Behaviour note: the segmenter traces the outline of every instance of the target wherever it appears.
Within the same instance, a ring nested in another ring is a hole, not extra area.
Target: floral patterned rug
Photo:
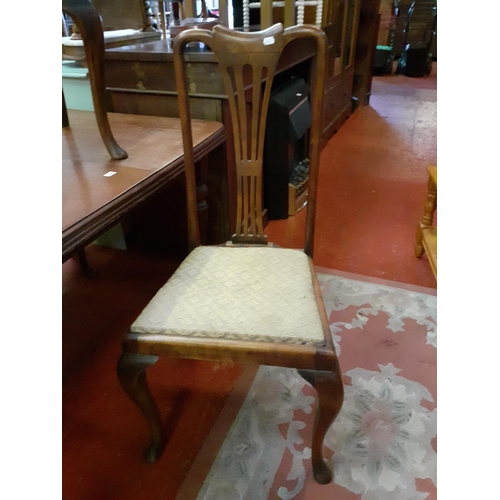
[[[341,412],[327,434],[325,441],[325,452],[334,471],[334,483],[319,486],[312,477],[310,446],[316,393],[293,369],[264,366],[259,368],[235,419],[232,423],[204,482],[194,500],[322,500],[419,500],[436,498],[436,300],[435,290],[402,285],[397,287],[369,278],[352,279],[352,274],[322,271],[318,274],[333,337],[344,377],[345,399]],[[180,494],[178,500],[188,497]]]

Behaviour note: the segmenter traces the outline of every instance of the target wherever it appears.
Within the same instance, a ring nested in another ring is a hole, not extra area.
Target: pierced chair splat
[[[159,410],[148,387],[145,370],[157,361],[159,356],[193,359],[270,365],[296,368],[302,376],[316,388],[318,395],[318,412],[313,433],[312,460],[314,478],[323,485],[332,480],[332,472],[323,459],[323,438],[343,405],[343,390],[341,373],[312,261],[320,139],[326,39],[325,33],[311,24],[286,28],[278,24],[260,32],[240,33],[218,25],[212,30],[186,30],[174,39],[174,57],[184,148],[188,214],[188,235],[191,252],[167,283],[162,287],[125,334],[122,344],[123,353],[118,363],[118,375],[123,388],[145,416],[151,431],[151,442],[146,452],[146,460],[153,462],[159,459],[166,445],[167,432],[163,429]],[[273,79],[279,58],[287,43],[300,38],[311,38],[316,44],[316,53],[311,60],[312,124],[309,133],[310,185],[304,250],[280,248],[267,243],[262,221],[262,163],[266,117]],[[183,56],[185,45],[198,40],[209,46],[217,58],[229,100],[236,160],[237,198],[237,227],[231,242],[219,247],[201,246],[196,207],[196,187],[186,70]],[[250,88],[254,99],[252,108],[245,105],[244,90]]]

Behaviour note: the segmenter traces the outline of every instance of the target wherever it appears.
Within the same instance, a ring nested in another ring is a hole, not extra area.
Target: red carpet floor
[[[178,262],[143,252],[122,251],[90,246],[88,259],[99,276],[91,281],[83,278],[76,263],[70,260],[63,265],[63,499],[109,500],[174,499],[178,491],[230,392],[244,369],[240,366],[161,360],[150,371],[150,384],[161,408],[165,424],[175,428],[163,458],[155,465],[146,465],[142,460],[142,452],[149,438],[143,419],[118,385],[115,373],[122,333],[177,266]],[[330,141],[322,154],[315,261],[318,266],[427,287],[436,287],[428,262],[413,257],[415,229],[421,216],[426,193],[426,165],[436,161],[436,78],[434,72],[428,79],[413,79],[397,76],[375,78],[370,106],[358,109]],[[287,221],[270,222],[267,231],[271,241],[283,246],[300,247],[305,213],[301,213]]]
[[[315,246],[315,264],[324,267],[428,287],[435,287],[436,283],[427,261],[413,258],[416,226],[421,217],[427,189],[427,164],[436,164],[436,70],[427,78],[416,79],[400,76],[374,77],[370,106],[359,108],[331,139],[322,153],[318,195],[319,199]],[[303,210],[296,217],[283,221],[273,221],[266,230],[269,238],[286,246],[301,247],[306,214]]]

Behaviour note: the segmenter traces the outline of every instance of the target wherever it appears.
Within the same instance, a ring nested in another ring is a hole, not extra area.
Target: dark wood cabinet
[[[330,0],[327,4],[324,13],[324,28],[328,41],[327,79],[325,83],[325,95],[323,111],[323,142],[325,143],[350,115],[352,111],[352,93],[354,73],[354,65],[358,25],[360,0]]]

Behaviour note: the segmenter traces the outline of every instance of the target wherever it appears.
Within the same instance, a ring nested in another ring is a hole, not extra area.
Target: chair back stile
[[[183,133],[188,211],[188,230],[190,250],[200,244],[196,206],[196,185],[190,121],[188,86],[183,54],[186,44],[193,41],[201,41],[210,47],[218,61],[228,99],[232,123],[236,168],[237,203],[236,230],[232,238],[233,244],[267,244],[267,237],[264,233],[262,215],[262,177],[264,144],[266,121],[273,80],[278,62],[285,46],[293,40],[300,38],[313,38],[318,48],[311,64],[312,110],[312,122],[310,132],[310,159],[309,196],[306,231],[305,252],[312,257],[314,234],[315,210],[321,129],[321,119],[326,51],[326,37],[323,31],[311,25],[294,26],[286,29],[279,23],[263,31],[251,33],[242,33],[230,30],[223,26],[217,26],[212,30],[185,30],[174,39],[174,63],[179,102],[179,113]],[[245,97],[245,92],[251,84],[252,104],[250,112]]]
[[[311,77],[310,84],[312,91],[312,119],[310,131],[309,160],[310,158],[308,189],[308,197],[306,219],[305,242],[304,251],[309,257],[313,258],[317,199],[319,168],[321,148],[322,126],[321,120],[322,116],[324,89],[326,75],[325,70],[327,66],[326,52],[327,40],[324,31],[312,25],[290,27],[289,30],[296,33],[295,38],[315,36],[317,44],[317,51],[311,62],[311,69],[310,73]]]
[[[174,63],[176,87],[178,95],[178,100],[179,116],[181,123],[182,136],[184,153],[184,170],[186,182],[187,219],[188,241],[188,247],[190,251],[199,246],[201,242],[197,209],[196,179],[191,122],[191,115],[190,111],[186,68],[183,62],[184,45],[181,50],[175,50],[176,42],[190,29],[177,35],[174,39]],[[210,42],[210,34],[208,30],[196,30],[201,41],[205,43]]]

